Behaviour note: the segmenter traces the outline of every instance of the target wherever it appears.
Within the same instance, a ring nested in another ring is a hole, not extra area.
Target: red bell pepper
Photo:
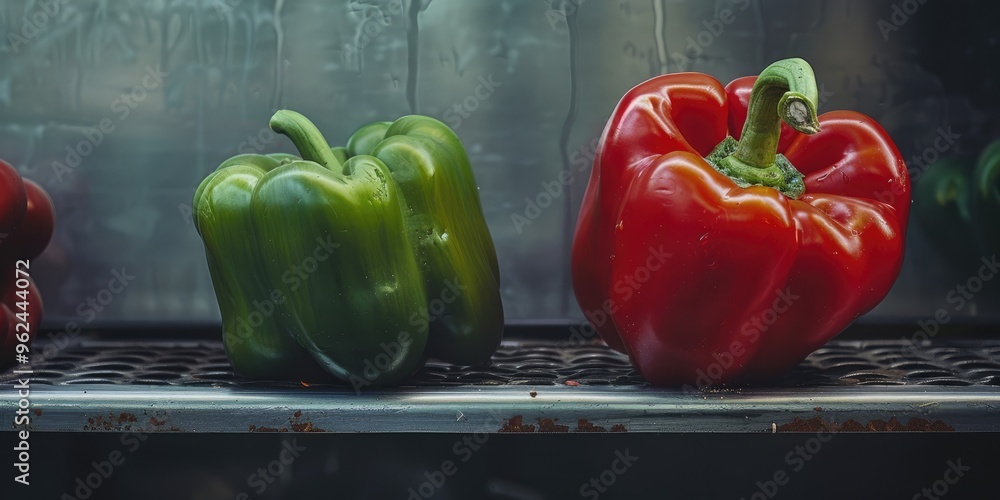
[[[20,216],[12,227],[1,229],[0,235],[4,235],[0,243],[0,262],[10,262],[12,266],[14,260],[35,258],[44,251],[52,237],[54,230],[55,217],[53,204],[51,199],[42,187],[30,180],[24,179],[20,190],[26,194],[20,202]],[[16,186],[11,186],[11,190],[16,190]],[[0,171],[4,170],[0,165]]]
[[[17,344],[24,343],[30,344],[37,332],[42,318],[42,301],[36,286],[31,278],[17,272],[15,268],[30,273],[30,260],[39,255],[46,248],[53,234],[55,217],[52,201],[40,186],[28,180],[22,179],[16,170],[6,162],[0,161],[0,370],[15,362]]]
[[[892,141],[874,120],[853,111],[835,111],[816,117],[818,91],[812,68],[802,59],[788,59],[769,66],[759,77],[741,78],[724,87],[709,75],[690,73],[658,76],[630,90],[618,105],[603,134],[576,228],[571,263],[575,295],[588,318],[609,346],[627,353],[647,381],[659,385],[710,385],[768,380],[790,369],[885,298],[902,264],[910,197],[907,169]]]

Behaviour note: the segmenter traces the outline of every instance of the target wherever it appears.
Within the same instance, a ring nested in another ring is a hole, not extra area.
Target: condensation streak
[[[421,9],[421,4],[420,0],[410,0],[408,13],[409,19],[407,30],[408,67],[407,86],[406,92],[410,113],[415,114],[419,113],[418,97],[417,97],[419,73],[419,27],[418,20]]]
[[[669,67],[665,28],[665,22],[666,0],[652,0],[652,4],[654,16],[654,37],[657,55],[659,75],[669,73]]]
[[[562,126],[560,138],[560,149],[563,167],[564,171],[570,171],[569,148],[569,139],[577,119],[578,109],[578,61],[579,39],[578,12],[583,7],[579,5],[566,15],[569,40],[569,58],[570,94],[569,107]],[[572,207],[572,196],[568,192],[564,199],[564,217],[562,247],[562,255],[569,254],[574,231]],[[568,265],[562,265],[561,270],[561,280],[563,293],[560,294],[560,308],[561,314],[566,315],[569,311],[569,291],[571,287],[571,278]],[[562,8],[566,7],[565,1]]]

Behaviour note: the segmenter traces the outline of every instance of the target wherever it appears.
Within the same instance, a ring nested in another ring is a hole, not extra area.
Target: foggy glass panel
[[[48,325],[76,319],[82,326],[137,321],[210,322],[219,317],[201,243],[191,223],[190,203],[195,186],[222,161],[238,153],[294,151],[289,141],[266,128],[275,109],[294,108],[313,119],[333,145],[341,144],[360,124],[417,113],[435,116],[455,129],[469,153],[501,264],[503,297],[508,320],[557,320],[582,317],[569,285],[568,257],[576,216],[602,128],[623,93],[643,80],[665,72],[704,71],[724,82],[757,72],[776,59],[805,56],[817,70],[823,111],[854,108],[879,120],[893,136],[913,171],[923,171],[934,156],[976,153],[996,132],[995,64],[998,43],[989,22],[997,9],[989,2],[928,2],[904,13],[892,0],[739,0],[380,0],[376,1],[264,0],[52,0],[2,2],[0,18],[4,48],[0,50],[0,156],[46,187],[58,208],[57,232],[49,249],[31,266],[45,298]],[[868,318],[921,317],[946,304],[948,291],[966,279],[928,246],[928,237],[911,221],[906,262],[895,289]],[[996,286],[990,285],[955,316],[998,318]],[[101,293],[114,278],[128,283],[120,294]],[[958,135],[942,151],[939,138],[946,132]],[[566,184],[557,182],[565,169],[571,174]]]

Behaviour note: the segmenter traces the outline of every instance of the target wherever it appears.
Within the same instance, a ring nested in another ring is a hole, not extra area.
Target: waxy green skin
[[[485,222],[475,180],[465,151],[454,132],[438,120],[422,116],[406,116],[392,123],[378,122],[361,127],[347,142],[347,151],[351,157],[370,155],[382,161],[388,168],[405,201],[406,207],[404,211],[409,239],[420,266],[429,303],[431,352],[433,356],[457,364],[472,365],[488,359],[499,344],[502,332],[503,314],[499,288],[499,269],[493,242]]]
[[[260,155],[240,155],[225,162],[199,185],[194,199],[195,225],[204,241],[209,268],[223,319],[223,338],[225,349],[236,373],[249,378],[266,379],[314,379],[323,375],[306,351],[293,338],[281,319],[288,316],[284,297],[262,279],[263,269],[256,246],[256,238],[248,208],[255,187],[267,172],[279,166],[282,158]]]
[[[398,193],[385,166],[371,158],[359,157],[333,168],[307,161],[289,163],[264,178],[255,192],[251,205],[251,215],[258,234],[259,249],[264,258],[265,280],[278,284],[286,283],[288,270],[298,267],[308,273],[298,286],[287,286],[290,328],[296,339],[326,369],[344,381],[358,375],[373,383],[394,383],[406,378],[419,367],[427,336],[418,332],[407,332],[410,313],[425,319],[426,300],[416,261],[403,235],[405,228],[399,206]],[[316,254],[323,241],[334,248],[332,252]],[[365,377],[366,361],[376,367]]]
[[[365,125],[352,136],[345,148],[332,148],[304,116],[287,110],[276,112],[270,126],[293,139],[304,160],[287,162],[269,169],[233,164],[225,169],[241,173],[249,168],[265,171],[247,197],[233,197],[232,205],[244,207],[239,220],[249,220],[262,287],[282,290],[287,298],[280,314],[274,315],[285,330],[327,371],[358,386],[397,383],[414,373],[428,356],[467,366],[488,360],[499,344],[503,326],[496,253],[485,222],[470,164],[457,137],[447,126],[431,118],[415,116]],[[290,269],[306,270],[304,276],[289,284]],[[208,212],[205,193],[195,209]],[[235,270],[247,259],[229,262]],[[260,361],[251,353],[246,365]],[[247,240],[232,236],[240,244],[247,246]]]

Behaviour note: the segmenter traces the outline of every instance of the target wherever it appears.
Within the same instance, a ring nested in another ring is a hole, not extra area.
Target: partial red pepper
[[[42,300],[37,288],[30,276],[32,259],[41,254],[48,244],[53,234],[55,217],[52,201],[42,187],[31,181],[22,179],[15,169],[5,162],[0,161],[0,370],[15,362],[17,344],[24,343],[30,345],[36,335],[42,319]]]
[[[9,231],[0,243],[0,261],[5,262],[21,259],[33,259],[44,251],[51,239],[54,231],[55,218],[54,207],[51,199],[42,187],[30,180],[24,178],[21,190],[25,193],[19,221]]]
[[[27,196],[23,180],[15,168],[6,162],[0,160],[0,249],[4,241],[25,216]]]
[[[812,68],[800,58],[771,64],[759,77],[740,78],[725,87],[708,75],[689,73],[658,76],[632,89],[619,103],[602,136],[576,230],[572,258],[574,290],[584,312],[610,347],[626,352],[648,382],[659,385],[707,385],[768,380],[787,371],[884,299],[901,268],[910,200],[910,187],[906,167],[893,142],[874,120],[853,111],[835,111],[816,117],[818,93]]]

